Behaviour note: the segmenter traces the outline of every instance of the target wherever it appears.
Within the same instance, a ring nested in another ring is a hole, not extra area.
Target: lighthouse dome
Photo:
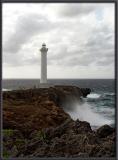
[[[45,47],[47,45],[44,43],[41,45]]]

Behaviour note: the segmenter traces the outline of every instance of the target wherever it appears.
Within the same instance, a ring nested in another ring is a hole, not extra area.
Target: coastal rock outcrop
[[[99,128],[95,131],[92,129],[89,123],[85,121],[81,121],[78,119],[75,121],[71,119],[70,115],[65,112],[63,108],[68,106],[71,102],[78,100],[81,104],[81,97],[85,97],[89,94],[91,90],[86,88],[86,89],[73,86],[56,86],[48,88],[37,88],[33,89],[8,91],[3,93],[3,154],[5,158],[12,157],[27,157],[25,158],[33,157],[115,157],[115,131],[111,126],[105,125]]]

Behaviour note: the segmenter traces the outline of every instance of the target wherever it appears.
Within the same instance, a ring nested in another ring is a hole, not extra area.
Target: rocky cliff
[[[33,89],[8,91],[3,93],[3,147],[4,151],[3,153],[4,157],[114,157],[115,155],[115,129],[114,129],[107,125],[100,127],[97,131],[93,131],[89,123],[84,121],[76,120],[77,121],[72,120],[70,116],[65,112],[63,108],[65,103],[67,105],[76,98],[80,103],[81,97],[85,97],[92,91],[87,88],[81,88],[74,86],[54,86],[56,87]]]

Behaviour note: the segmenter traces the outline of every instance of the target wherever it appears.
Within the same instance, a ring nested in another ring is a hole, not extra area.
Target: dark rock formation
[[[91,89],[89,88],[81,88],[81,90],[83,97],[86,97],[89,93],[90,95]]]
[[[36,130],[49,127],[51,126],[54,127],[63,123],[67,118],[71,118],[68,114],[64,112],[62,108],[64,107],[68,107],[69,108],[73,102],[74,101],[78,100],[79,102],[81,95],[85,94],[85,90],[87,91],[86,94],[88,93],[87,89],[84,90],[74,86],[54,86],[56,87],[33,89],[21,90],[17,90],[5,92],[3,92],[4,111],[3,114],[3,125],[4,129],[6,128],[17,129],[21,130],[26,136],[33,130],[35,129]]]
[[[72,102],[75,101],[81,102],[81,96],[86,97],[90,93],[90,89],[81,89],[77,87],[71,86],[55,86],[55,87],[35,89],[21,90],[5,92],[3,94],[3,150],[3,154],[5,158],[12,157],[23,157],[27,158],[32,157],[115,157],[115,130],[111,127],[107,125],[101,127],[95,131],[92,130],[90,124],[85,121],[75,120],[77,121],[72,120],[68,114],[64,112],[63,108],[72,105]]]
[[[27,144],[27,146],[23,153],[24,157],[73,157],[114,157],[115,155],[115,141],[110,139],[109,136],[105,137],[106,139],[101,138],[98,136],[96,136],[96,132],[92,130],[89,123],[87,122],[82,122],[78,120],[76,121],[70,120],[72,119],[67,119],[64,123],[55,128],[52,127],[41,130],[43,131],[38,131],[31,134],[30,139]],[[114,132],[113,130],[112,135]]]
[[[106,137],[110,135],[114,132],[114,128],[113,128],[108,125],[104,125],[102,126],[98,129],[97,130],[96,132],[99,137],[102,138]]]

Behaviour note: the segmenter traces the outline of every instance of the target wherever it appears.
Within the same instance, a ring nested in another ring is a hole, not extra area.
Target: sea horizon
[[[102,79],[105,80],[103,79],[107,80],[108,79],[115,80],[117,78],[47,78],[47,80],[50,79],[78,79],[76,80],[81,79]],[[1,80],[12,79],[37,79],[37,80],[41,78],[4,78]]]

